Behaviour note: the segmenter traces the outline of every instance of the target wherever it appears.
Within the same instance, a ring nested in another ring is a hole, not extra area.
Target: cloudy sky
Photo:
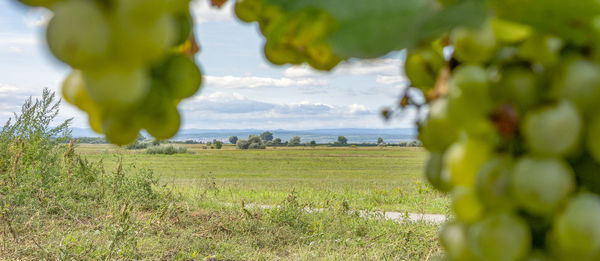
[[[222,10],[211,9],[204,0],[193,2],[193,11],[196,24],[195,33],[202,49],[197,58],[205,75],[203,89],[194,97],[182,103],[183,128],[222,129],[243,129],[247,128],[270,129],[355,128],[387,128],[412,127],[411,115],[395,119],[390,123],[382,120],[379,112],[383,107],[393,105],[406,84],[405,78],[401,73],[403,52],[397,52],[376,60],[347,62],[340,65],[331,73],[316,72],[305,66],[292,66],[276,67],[267,63],[262,53],[263,39],[258,32],[256,25],[242,23],[233,16],[231,4],[225,5]],[[43,86],[58,91],[62,80],[70,69],[51,57],[45,46],[43,28],[52,15],[42,9],[29,9],[17,4],[15,0],[1,0],[0,5],[0,121],[5,122],[27,97],[40,95]],[[86,116],[69,105],[62,105],[61,118],[73,117],[75,127],[86,127]]]

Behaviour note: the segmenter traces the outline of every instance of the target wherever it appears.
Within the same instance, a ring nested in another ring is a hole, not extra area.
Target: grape
[[[600,66],[597,64],[581,58],[575,58],[562,65],[560,76],[554,81],[553,90],[556,96],[565,98],[571,101],[583,112],[588,112],[596,108],[596,103],[600,98]]]
[[[500,42],[509,43],[514,43],[522,41],[526,39],[532,34],[532,28],[528,26],[500,19],[491,19],[491,24],[494,34],[495,38]]]
[[[493,108],[493,103],[490,94],[490,87],[488,75],[482,67],[473,65],[464,65],[455,69],[454,73],[450,82],[450,92],[448,96],[448,114],[451,121],[455,125],[461,126],[469,132],[478,132],[481,127],[485,128],[486,123],[482,123],[491,112]],[[473,107],[478,108],[477,110],[472,110]]]
[[[200,71],[194,62],[188,57],[182,54],[175,54],[166,59],[165,63],[160,68],[160,74],[162,74],[162,79],[169,88],[172,96],[176,98],[186,98],[192,96],[199,90],[202,80]]]
[[[63,83],[62,88],[62,93],[66,101],[76,106],[80,109],[87,112],[94,111],[98,111],[100,106],[95,102],[92,99],[89,95],[82,72],[78,70],[74,70],[66,77]]]
[[[148,21],[139,24],[134,22],[134,18],[130,17],[125,14],[121,14],[114,18],[113,31],[113,41],[115,45],[115,55],[118,60],[135,66],[141,64],[155,62],[161,59],[165,55],[167,50],[177,41],[179,36],[177,23],[174,17],[169,15],[164,15],[154,20]]]
[[[460,187],[455,187],[452,191],[452,199],[453,197],[452,207],[457,219],[465,223],[473,223],[479,221],[483,216],[483,206],[479,200],[476,193],[473,189],[459,186]]]
[[[532,63],[538,63],[545,66],[551,66],[556,64],[559,60],[559,52],[563,46],[563,42],[558,38],[552,37],[552,36],[536,34],[527,39],[520,47],[518,55],[519,57]]]
[[[510,181],[513,165],[513,160],[510,156],[502,155],[493,158],[484,164],[479,170],[475,186],[479,199],[482,203],[488,212],[492,212],[505,211],[514,208],[510,192]]]
[[[493,215],[486,218],[480,222],[473,225],[469,230],[468,239],[469,245],[475,255],[481,260],[498,261],[504,261],[523,260],[528,254],[531,247],[531,234],[527,225],[521,218],[512,214],[503,213],[501,214]]]
[[[538,81],[533,71],[528,68],[520,66],[514,67],[503,68],[500,83],[492,89],[494,98],[505,103],[511,103],[517,106],[521,112],[526,112],[539,102],[539,92]]]
[[[241,20],[245,22],[249,22],[258,21],[260,12],[263,6],[263,0],[240,0],[236,2],[234,9],[237,17]]]
[[[134,141],[138,136],[141,126],[138,121],[134,118],[129,118],[127,114],[119,113],[120,112],[115,112],[104,116],[102,122],[102,128],[103,132],[106,136],[107,140],[114,144],[119,145],[124,145],[129,144]]]
[[[433,87],[437,79],[438,72],[441,69],[445,62],[443,56],[432,48],[425,48],[412,52],[408,53],[405,64],[405,71],[406,75],[411,82],[412,86],[425,90]]]
[[[444,156],[445,171],[449,177],[452,185],[458,186],[473,187],[475,182],[477,172],[482,165],[490,159],[491,155],[491,149],[488,143],[475,139],[467,139],[458,142],[449,147]]]
[[[473,254],[470,250],[467,245],[467,231],[468,227],[466,225],[459,223],[448,223],[441,228],[439,236],[441,245],[445,249],[450,260],[455,260],[459,261],[468,260],[473,260],[474,258]]]
[[[67,0],[56,5],[53,18],[49,22],[46,33],[48,46],[56,58],[76,68],[84,68],[88,67],[101,66],[102,62],[106,56],[111,38],[109,22],[99,6],[93,1],[89,1]]]
[[[147,130],[149,134],[159,140],[163,139],[167,139],[174,136],[179,129],[181,122],[179,113],[175,105],[168,102],[163,102],[165,103],[158,105],[161,106],[150,111],[145,115],[143,123],[143,128]]]
[[[570,101],[562,100],[555,104],[543,106],[530,111],[526,115],[522,125],[522,132],[529,149],[535,154],[546,156],[564,156],[574,152],[577,148],[580,142],[583,122],[580,115],[576,107]]]
[[[108,107],[130,107],[141,101],[145,96],[148,91],[149,80],[147,74],[143,68],[130,68],[118,66],[110,66],[100,70],[90,71],[85,71],[84,75],[90,95],[94,101]]]
[[[174,41],[174,45],[181,45],[185,43],[189,38],[192,33],[193,21],[192,16],[186,13],[179,13],[181,14],[176,14],[174,17],[176,24],[178,28],[176,36]]]
[[[454,53],[457,59],[463,62],[472,63],[482,63],[491,60],[496,50],[496,40],[490,25],[485,25],[479,28],[457,28],[452,31],[450,36],[454,46]]]
[[[422,142],[424,147],[433,152],[442,152],[455,141],[458,135],[458,132],[449,118],[447,110],[448,102],[444,97],[431,103],[427,119],[419,127],[419,138]]]
[[[425,169],[426,177],[430,184],[436,188],[442,191],[448,191],[450,187],[449,180],[447,180],[442,176],[443,164],[443,153],[430,153],[425,165]]]
[[[551,214],[565,201],[567,197],[574,189],[574,174],[572,169],[567,163],[562,160],[554,158],[533,158],[529,156],[524,156],[517,161],[511,179],[513,194],[515,201],[528,212],[539,215],[547,215]]]
[[[600,249],[600,223],[597,221],[600,220],[600,197],[594,194],[584,193],[570,200],[565,210],[556,217],[554,221],[553,239],[555,244],[556,250],[561,258],[561,260],[597,260]]]

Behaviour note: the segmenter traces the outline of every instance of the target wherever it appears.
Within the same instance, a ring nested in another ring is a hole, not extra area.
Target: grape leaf
[[[420,43],[424,40],[439,36],[455,26],[480,24],[486,16],[485,8],[482,0],[467,0],[442,8],[432,1],[416,0],[373,0],[369,1],[357,0],[308,0],[298,1],[276,0],[265,0],[268,4],[277,6],[287,13],[297,12],[307,8],[317,8],[326,11],[336,20],[337,28],[328,35],[327,39],[336,55],[343,58],[355,57],[360,58],[373,58],[382,56],[391,51],[412,47]]]

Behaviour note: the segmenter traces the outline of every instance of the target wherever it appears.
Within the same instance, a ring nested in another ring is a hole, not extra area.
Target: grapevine
[[[264,52],[266,59],[277,65],[306,63],[318,70],[330,70],[344,60],[376,58],[397,50],[407,50],[404,71],[413,89],[422,92],[425,102],[419,102],[406,95],[401,98],[400,109],[411,106],[427,110],[427,116],[417,122],[419,138],[430,154],[425,167],[425,176],[435,188],[451,196],[454,216],[439,232],[446,260],[600,260],[600,113],[597,105],[600,95],[600,3],[595,0],[369,0],[237,0],[234,13],[243,22],[256,23],[265,39]],[[195,41],[189,36],[192,29],[188,0],[19,0],[25,4],[43,6],[55,11],[47,29],[48,46],[56,57],[74,69],[64,82],[63,95],[66,100],[88,113],[91,127],[115,144],[126,144],[135,139],[142,128],[158,139],[169,138],[177,132],[181,122],[176,103],[198,91],[202,76],[193,59]]]

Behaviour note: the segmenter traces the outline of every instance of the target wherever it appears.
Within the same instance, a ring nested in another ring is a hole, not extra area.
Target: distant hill
[[[260,135],[263,131],[268,131],[272,132],[274,137],[282,139],[284,141],[289,140],[294,136],[299,136],[302,142],[306,142],[314,140],[318,143],[327,143],[336,141],[338,136],[344,136],[348,139],[348,143],[375,143],[379,137],[383,138],[386,143],[397,143],[403,141],[411,141],[416,139],[417,130],[412,128],[378,129],[358,128],[340,128],[336,129],[320,129],[298,130],[287,130],[281,129],[271,130],[249,129],[183,129],[171,140],[211,141],[215,139],[227,142],[230,136],[237,136],[241,139],[245,139],[250,135]],[[72,133],[73,137],[100,137],[89,129],[83,128],[72,128]]]

